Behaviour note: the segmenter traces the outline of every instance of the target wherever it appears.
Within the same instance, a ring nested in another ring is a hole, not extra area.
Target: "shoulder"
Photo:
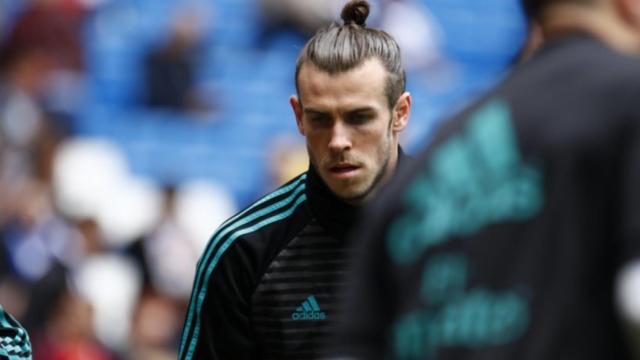
[[[592,37],[586,36],[576,36],[552,45],[530,64],[525,64],[524,68],[532,68],[525,72],[534,83],[540,82],[540,78],[546,80],[545,74],[551,79],[547,83],[552,83],[561,88],[572,88],[574,92],[586,96],[590,95],[607,101],[614,100],[623,92],[629,91],[640,79],[640,57],[636,54],[621,52]]]
[[[631,120],[634,125],[640,116],[640,107],[637,100],[640,95],[640,55],[619,52],[601,43],[593,41],[590,45],[585,43],[583,51],[576,51],[571,62],[567,61],[566,67],[572,69],[565,72],[572,75],[575,79],[563,78],[561,73],[556,78],[558,83],[562,83],[561,87],[571,89],[575,96],[575,107],[579,109],[589,109],[592,113],[602,117],[605,116],[609,118],[608,125],[613,129],[625,130],[628,124],[627,120]],[[618,119],[622,121],[611,121]]]
[[[295,227],[295,223],[303,222],[305,215],[303,210],[306,199],[306,172],[258,200],[226,221],[218,228],[209,241],[198,263],[198,272],[210,273],[217,267],[220,262],[231,262],[231,267],[236,267],[238,262],[242,262],[241,267],[250,271],[259,268],[265,254],[279,239],[287,237],[286,231]]]
[[[307,174],[303,173],[270,193],[264,196],[222,224],[213,236],[212,241],[218,238],[222,238],[229,234],[235,234],[235,236],[257,235],[265,231],[270,226],[289,219],[307,200],[306,185]]]

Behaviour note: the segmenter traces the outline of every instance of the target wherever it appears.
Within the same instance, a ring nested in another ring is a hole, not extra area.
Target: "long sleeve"
[[[183,330],[179,355],[179,360],[212,359],[236,359],[240,360],[257,359],[257,347],[255,342],[251,324],[251,281],[250,271],[243,256],[241,246],[236,246],[226,249],[213,241],[207,249],[199,262],[191,298]]]
[[[190,304],[187,311],[179,352],[179,360],[221,359],[248,360],[259,359],[265,350],[258,340],[254,331],[253,297],[260,280],[269,262],[281,248],[280,245],[293,237],[306,223],[308,214],[304,211],[297,211],[305,201],[305,175],[302,175],[261,199],[223,224],[213,236],[206,248],[198,264]],[[301,216],[304,221],[300,220],[295,216]]]

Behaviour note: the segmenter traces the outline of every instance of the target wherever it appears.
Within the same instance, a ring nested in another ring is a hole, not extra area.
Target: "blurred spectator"
[[[42,64],[63,68],[74,69],[79,71],[83,69],[83,52],[80,40],[80,31],[84,15],[84,8],[80,3],[72,0],[34,0],[20,15],[16,20],[6,41],[2,56],[3,63],[11,64],[21,58],[28,58],[42,61]]]
[[[114,358],[107,350],[96,341],[93,330],[93,308],[88,302],[70,291],[66,292],[50,305],[53,309],[45,327],[44,331],[34,337],[34,358],[40,360],[109,360]]]
[[[141,292],[142,286],[141,274],[133,259],[113,251],[105,246],[107,244],[97,223],[92,219],[86,219],[78,223],[84,243],[85,255],[81,262],[76,266],[71,274],[72,288],[76,290],[78,294],[90,304],[93,310],[93,330],[100,343],[115,351],[125,351],[131,329],[131,321],[135,305]]]
[[[283,136],[276,139],[272,142],[271,149],[269,156],[269,164],[270,182],[266,184],[266,190],[274,189],[282,185],[308,169],[309,163],[306,146],[298,137],[287,136]]]
[[[395,38],[403,52],[403,63],[410,78],[417,80],[424,89],[429,91],[433,96],[441,96],[451,91],[456,91],[460,80],[460,65],[450,58],[443,52],[443,46],[445,42],[444,33],[437,18],[430,11],[423,1],[413,0],[380,0],[380,15],[377,20],[380,27]],[[405,132],[404,136],[419,137],[411,132]],[[427,97],[425,100],[434,100]]]
[[[49,308],[48,304],[64,287],[65,269],[78,260],[81,250],[77,235],[74,231],[56,212],[51,200],[49,184],[33,179],[29,179],[17,184],[14,203],[9,212],[5,226],[0,227],[0,247],[6,248],[6,272],[0,275],[0,282],[4,291],[2,296],[8,307],[15,309],[17,303],[23,310],[17,310],[16,316],[24,318],[24,324],[31,330],[39,329],[43,324]]]
[[[177,298],[184,298],[188,296],[193,279],[193,274],[199,254],[187,232],[177,221],[175,212],[176,190],[173,186],[166,186],[164,194],[165,198],[161,220],[150,235],[142,243],[142,256],[147,267],[149,280],[153,286],[160,293]]]
[[[215,105],[196,85],[196,75],[199,65],[198,61],[202,54],[203,29],[200,17],[193,10],[183,9],[176,17],[172,25],[170,37],[167,42],[154,49],[146,56],[145,63],[145,102],[149,107],[191,112],[205,112],[213,109]]]
[[[75,242],[72,231],[66,223],[54,210],[48,185],[37,181],[33,180],[28,182],[23,182],[18,189],[15,211],[4,228],[3,235],[3,241],[7,249],[13,269],[20,278],[30,282],[35,282],[45,276],[55,262],[70,264],[77,255],[79,243]]]
[[[9,82],[26,95],[48,107],[51,113],[56,113],[63,121],[68,121],[67,117],[75,110],[82,93],[82,74],[84,70],[84,53],[80,37],[83,24],[87,11],[82,3],[76,0],[33,0],[16,20],[0,53],[0,65],[8,70]]]
[[[78,250],[73,230],[57,212],[51,196],[51,170],[52,156],[64,132],[53,122],[43,108],[42,103],[46,93],[48,78],[58,65],[56,57],[49,54],[50,41],[56,41],[51,34],[47,37],[32,28],[42,26],[32,17],[39,18],[42,4],[38,2],[31,6],[17,22],[0,51],[0,250],[2,265],[0,269],[0,300],[30,331],[39,329],[43,326],[48,313],[50,303],[64,288],[65,266],[72,261]]]
[[[283,31],[293,31],[305,38],[312,36],[317,30],[335,21],[342,5],[346,1],[340,0],[260,0],[259,3],[262,19],[262,31],[260,37],[261,45],[267,45],[273,36],[277,33]]]
[[[182,310],[176,305],[175,301],[167,297],[157,294],[152,291],[147,291],[141,298],[134,315],[130,354],[126,359],[133,360],[168,360],[177,358],[175,347],[182,322]]]
[[[381,28],[391,34],[397,41],[403,52],[403,61],[407,71],[423,70],[428,71],[442,64],[444,60],[441,53],[442,34],[436,20],[426,7],[414,0],[381,0],[381,15],[379,20]]]
[[[194,181],[182,184],[177,188],[171,185],[166,186],[164,192],[164,201],[161,218],[149,234],[130,247],[129,252],[134,255],[143,266],[145,277],[145,284],[155,290],[159,295],[166,296],[175,300],[186,299],[190,293],[197,261],[209,238],[210,232],[235,212],[237,208],[231,196],[226,189],[211,183]]]
[[[7,220],[7,214],[11,213],[7,207],[11,204],[18,187],[33,175],[48,182],[50,157],[61,135],[65,132],[51,112],[44,107],[53,94],[73,99],[75,94],[67,92],[60,94],[56,89],[57,79],[67,78],[64,73],[82,71],[82,52],[79,40],[79,34],[82,18],[81,8],[72,6],[73,2],[64,0],[38,0],[31,3],[16,20],[0,50],[0,197],[6,201],[0,201],[0,223]],[[70,108],[58,108],[56,112],[71,112]]]

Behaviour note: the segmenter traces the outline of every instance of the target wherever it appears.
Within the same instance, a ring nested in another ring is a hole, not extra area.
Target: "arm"
[[[232,245],[226,250],[222,245],[222,240],[218,243],[212,241],[208,246],[198,265],[190,303],[188,308],[180,344],[179,360],[216,359],[235,359],[242,360],[257,359],[257,347],[254,340],[251,322],[250,296],[251,292],[251,272],[243,254],[241,247]]]

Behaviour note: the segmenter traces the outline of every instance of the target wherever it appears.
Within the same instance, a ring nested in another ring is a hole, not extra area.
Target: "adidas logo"
[[[297,307],[296,311],[292,313],[291,317],[293,321],[316,320],[326,320],[326,315],[320,308],[319,304],[316,300],[314,295],[312,295],[302,302],[301,306]]]

